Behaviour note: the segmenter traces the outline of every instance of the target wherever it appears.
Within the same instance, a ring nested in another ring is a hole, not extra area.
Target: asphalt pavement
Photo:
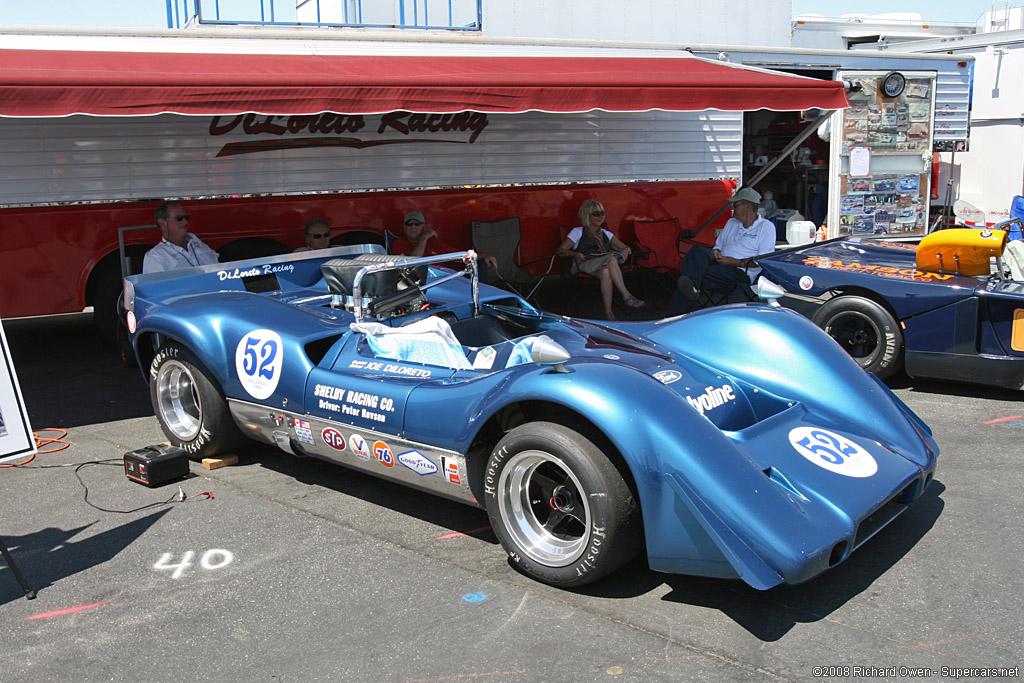
[[[67,447],[0,471],[1,537],[37,597],[28,601],[7,565],[0,565],[0,681],[466,681],[767,681],[951,679],[957,671],[975,669],[960,680],[996,680],[990,667],[1003,667],[1017,679],[1024,661],[1024,579],[1021,574],[1024,407],[1019,393],[897,378],[889,384],[933,429],[942,453],[935,481],[921,500],[838,568],[804,585],[757,591],[739,582],[666,575],[650,571],[642,558],[604,580],[572,592],[533,583],[510,568],[483,511],[423,494],[355,472],[254,444],[240,451],[240,464],[211,471],[193,462],[189,479],[151,489],[126,479],[123,453],[165,440],[150,409],[148,390],[138,369],[125,369],[85,314],[3,322],[33,426],[41,438],[64,435]]]

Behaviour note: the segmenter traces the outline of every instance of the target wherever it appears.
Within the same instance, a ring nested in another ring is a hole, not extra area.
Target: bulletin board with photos
[[[903,235],[924,234],[927,221],[930,174],[918,171],[922,168],[922,155],[931,149],[933,78],[906,77],[902,92],[892,97],[884,92],[884,77],[847,78],[862,87],[847,94],[851,106],[843,112],[842,153],[849,161],[851,149],[867,147],[876,162],[870,172],[865,175],[842,174],[840,180],[840,233],[854,235],[899,234]],[[879,157],[888,158],[884,163],[877,163]],[[904,166],[899,160],[899,156],[907,159]]]
[[[929,179],[928,174],[874,173],[867,177],[852,177],[846,174],[841,178],[840,233],[852,235],[897,234],[912,234],[923,233],[927,214],[927,191]]]

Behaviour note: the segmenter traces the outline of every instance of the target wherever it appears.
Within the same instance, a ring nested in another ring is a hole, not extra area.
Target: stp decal
[[[433,474],[437,472],[438,468],[432,461],[415,450],[410,450],[398,455],[397,460],[406,467],[412,470],[421,476]]]
[[[864,449],[855,443],[839,435],[824,429],[809,427],[799,427],[791,430],[789,434],[789,442],[801,455],[813,463],[827,470],[845,476],[859,478],[870,477],[877,472],[878,466],[873,457]]]
[[[395,463],[395,459],[389,446],[384,441],[375,441],[372,452],[374,456],[380,463],[386,467],[393,467]]]
[[[370,459],[370,450],[364,438],[354,433],[350,435],[349,443],[351,450],[360,460],[367,461]]]
[[[246,392],[257,399],[268,399],[274,392],[279,382],[283,361],[282,341],[280,335],[273,331],[265,329],[259,329],[250,332],[243,337],[236,348],[235,364],[237,376]]]
[[[335,429],[329,427],[322,430],[322,438],[325,444],[336,450],[343,451],[346,447],[346,443],[343,435]]]

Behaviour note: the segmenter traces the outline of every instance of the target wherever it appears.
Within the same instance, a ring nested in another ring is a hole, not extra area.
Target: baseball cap
[[[752,188],[742,188],[726,201],[730,203],[736,203],[741,201],[745,201],[757,205],[761,202],[761,196],[757,191]]]
[[[405,224],[411,220],[419,221],[421,223],[425,223],[425,218],[423,213],[419,211],[411,211],[405,214],[404,221]]]

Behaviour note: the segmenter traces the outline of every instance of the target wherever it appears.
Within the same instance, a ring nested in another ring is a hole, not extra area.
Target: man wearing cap
[[[405,255],[414,257],[431,256],[461,251],[445,243],[438,237],[436,232],[426,224],[424,214],[419,211],[410,211],[405,215],[403,229],[403,236],[395,239],[391,246],[391,253],[397,255]],[[482,262],[494,268],[498,267],[496,259],[493,255],[480,252],[477,258]]]
[[[761,270],[753,261],[753,257],[774,251],[776,239],[776,226],[758,214],[761,195],[752,188],[743,188],[727,201],[732,205],[733,217],[729,219],[710,252],[702,247],[693,245],[683,260],[677,288],[670,304],[670,311],[681,313],[695,310],[702,285],[716,290],[732,284],[754,282]]]

